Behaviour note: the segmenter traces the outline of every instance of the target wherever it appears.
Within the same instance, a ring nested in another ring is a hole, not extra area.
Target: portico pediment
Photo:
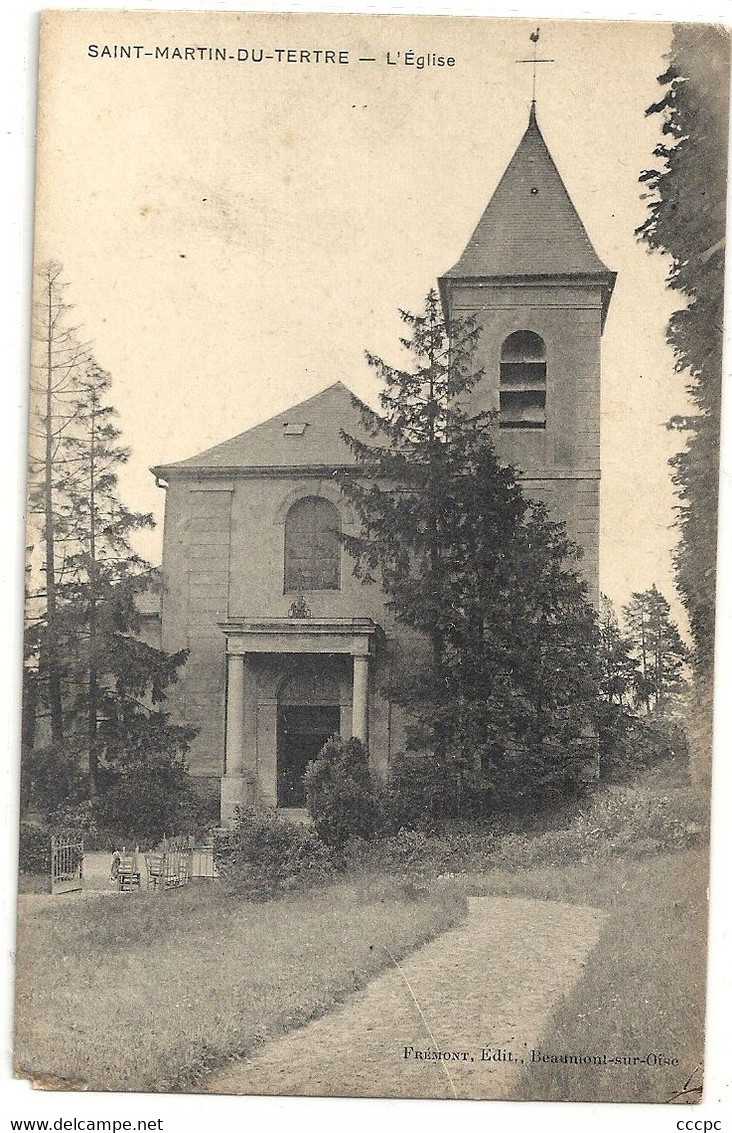
[[[355,656],[368,656],[371,650],[371,641],[379,627],[371,618],[336,619],[332,618],[249,618],[245,619],[231,619],[217,624],[226,636],[228,655],[259,653],[348,654]]]

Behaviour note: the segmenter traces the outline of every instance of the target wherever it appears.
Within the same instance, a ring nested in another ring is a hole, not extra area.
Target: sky
[[[190,456],[241,431],[338,380],[372,402],[379,387],[363,351],[398,357],[399,307],[413,309],[461,252],[527,125],[532,69],[515,61],[528,56],[534,21],[336,17],[316,28],[318,17],[261,15],[68,12],[49,16],[40,80],[35,261],[61,260],[74,317],[113,379],[112,397],[131,459],[120,480],[127,506],[154,513],[159,526],[139,547],[154,562],[160,558],[164,497],[148,467]],[[685,408],[685,394],[663,335],[667,318],[679,301],[664,288],[668,263],[639,244],[633,234],[647,213],[637,175],[651,163],[661,121],[644,111],[657,97],[670,39],[670,25],[541,21],[540,55],[555,61],[538,68],[536,110],[545,139],[601,259],[619,274],[603,340],[601,586],[618,604],[655,582],[672,598],[673,499],[667,461],[679,444],[664,422]],[[182,47],[336,49],[378,58],[375,64],[332,65],[100,58],[104,44]],[[389,66],[410,50],[454,56],[453,68]]]

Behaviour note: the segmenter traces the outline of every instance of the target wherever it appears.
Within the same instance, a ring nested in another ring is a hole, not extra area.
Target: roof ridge
[[[325,462],[329,466],[334,456],[332,449],[332,419],[345,411],[343,401],[346,395],[356,408],[365,404],[341,380],[337,380],[301,401],[270,416],[235,435],[181,460],[154,466],[152,470],[157,476],[163,471],[183,471],[187,469],[229,467],[221,462],[239,449],[244,460],[242,467],[258,467],[263,466],[265,449],[270,456],[270,449],[273,444],[277,447],[277,426],[294,420],[293,415],[307,414],[312,407],[317,420],[305,424],[321,424],[325,426],[324,430],[316,430],[319,440],[315,442],[317,447],[324,445],[329,455]],[[281,467],[294,467],[292,460],[296,453],[303,455],[302,450],[296,449],[288,443],[288,455]],[[331,397],[319,412],[312,404],[325,399],[330,393]],[[243,455],[244,451],[255,458],[252,466]],[[338,395],[336,402],[332,400],[334,394]],[[305,459],[306,465],[313,462]]]
[[[227,444],[239,438],[256,429],[273,422],[284,414],[300,409],[329,391],[339,386],[351,393],[341,380],[337,380],[303,400],[285,408],[277,412],[237,434],[233,437],[221,443]]]

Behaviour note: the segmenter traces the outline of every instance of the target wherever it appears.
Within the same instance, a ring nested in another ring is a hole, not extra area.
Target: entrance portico
[[[301,707],[318,706],[329,727],[340,716],[340,731],[368,743],[369,717],[369,666],[373,653],[372,641],[378,626],[369,618],[337,619],[303,618],[274,618],[266,619],[234,619],[218,624],[226,637],[227,674],[226,697],[225,768],[221,791],[221,819],[224,824],[232,820],[237,805],[288,805],[287,798],[300,799],[292,767],[283,768],[281,762],[288,747],[282,734],[284,717],[277,692],[289,675],[298,671],[298,662],[304,662],[312,679],[313,693],[289,696],[289,704],[305,702]],[[319,674],[331,691],[317,691]],[[349,656],[351,660],[348,687],[339,678],[346,675]],[[258,668],[263,676],[257,679],[254,675]]]

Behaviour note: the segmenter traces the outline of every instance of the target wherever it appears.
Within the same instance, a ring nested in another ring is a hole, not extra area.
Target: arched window
[[[340,517],[337,508],[326,498],[311,496],[300,499],[290,508],[285,521],[285,592],[292,592],[340,589]]]
[[[511,333],[502,344],[500,363],[500,411],[499,424],[501,428],[543,429],[546,425],[546,348],[544,340],[536,333],[524,330]]]

